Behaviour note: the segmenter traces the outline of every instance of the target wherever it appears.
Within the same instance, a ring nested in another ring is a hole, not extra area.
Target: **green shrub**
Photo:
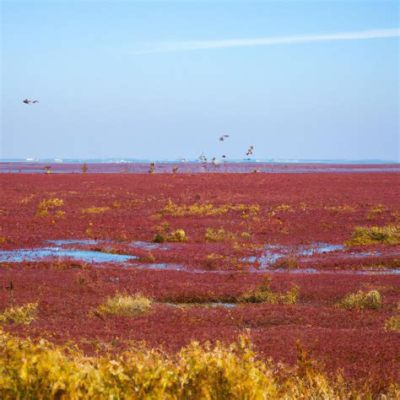
[[[299,295],[299,287],[296,285],[294,285],[291,289],[286,292],[286,294],[281,295],[281,300],[283,304],[294,304],[297,302]]]
[[[157,243],[161,243],[165,242],[165,237],[161,233],[157,233],[154,238],[153,241],[153,242]]]

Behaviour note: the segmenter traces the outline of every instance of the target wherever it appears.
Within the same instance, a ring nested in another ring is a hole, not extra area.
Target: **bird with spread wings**
[[[34,100],[24,99],[22,102],[25,104],[35,104],[40,102],[38,100]]]

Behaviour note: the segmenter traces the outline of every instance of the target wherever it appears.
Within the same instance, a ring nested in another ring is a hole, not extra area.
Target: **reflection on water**
[[[48,240],[47,243],[53,244],[53,247],[47,247],[28,249],[6,250],[0,250],[0,262],[30,262],[45,261],[52,258],[79,260],[88,263],[100,264],[115,263],[127,268],[166,271],[184,271],[189,273],[232,274],[233,270],[217,270],[213,271],[198,269],[191,269],[182,264],[160,262],[156,263],[141,263],[135,262],[139,257],[127,254],[116,254],[87,249],[77,248],[73,246],[90,246],[105,243],[111,244],[111,241],[101,241],[90,239],[66,239],[64,240]],[[259,257],[248,257],[242,260],[248,262],[259,262],[259,268],[250,268],[248,272],[257,273],[265,273],[316,274],[327,274],[379,275],[400,274],[400,269],[329,270],[310,268],[279,268],[276,262],[285,257],[297,257],[300,261],[302,257],[307,259],[319,254],[334,253],[334,257],[340,258],[351,257],[359,258],[383,255],[378,251],[372,251],[355,253],[347,252],[343,245],[316,242],[310,245],[289,246],[268,244],[264,246],[263,252]],[[168,244],[163,244],[140,241],[129,243],[129,247],[150,250],[167,250],[171,248]]]
[[[257,257],[249,257],[243,260],[249,262],[259,262],[261,268],[266,268],[274,264],[280,259],[288,257],[310,257],[316,254],[323,254],[340,251],[346,248],[342,245],[337,245],[333,244],[316,242],[310,245],[292,246],[278,245],[268,244],[264,246],[261,256]]]
[[[125,254],[116,254],[92,250],[74,248],[74,246],[96,245],[101,244],[110,243],[110,241],[104,241],[88,239],[67,239],[65,240],[49,240],[45,242],[55,245],[54,247],[48,247],[28,249],[8,250],[10,251],[0,250],[0,262],[31,262],[44,261],[48,259],[55,258],[60,259],[60,258],[77,260],[89,263],[117,263],[125,267],[134,267],[140,269],[161,270],[180,271],[185,269],[184,265],[171,263],[132,263],[133,260],[138,260],[137,256]],[[128,246],[148,250],[160,249],[165,250],[169,248],[162,244],[148,242],[134,241]]]
[[[343,245],[337,245],[325,243],[315,243],[310,246],[306,247],[305,246],[301,246],[299,250],[299,255],[307,256],[311,256],[315,254],[322,254],[342,250],[345,248]]]
[[[257,262],[259,263],[261,269],[266,269],[274,266],[275,263],[280,260],[286,258],[291,257],[297,260],[306,259],[315,255],[334,253],[335,257],[340,258],[366,258],[374,256],[377,257],[383,254],[379,251],[353,252],[348,252],[346,247],[344,245],[316,242],[310,245],[276,245],[268,244],[264,246],[263,251],[260,256],[253,256],[242,259],[243,261],[252,263]]]
[[[45,260],[49,258],[67,258],[92,263],[123,263],[137,258],[136,256],[104,253],[96,251],[73,249],[66,249],[59,247],[48,247],[44,248],[26,249],[6,251],[0,251],[0,262],[22,262],[26,261],[28,262]]]
[[[94,245],[98,244],[99,241],[92,239],[68,239],[66,240],[48,240],[45,242],[58,246],[78,245]]]
[[[147,250],[168,250],[170,247],[170,245],[159,243],[150,242],[140,241],[135,241],[131,243],[130,242],[129,246],[135,248]]]
[[[64,240],[47,240],[46,242],[57,246],[61,246],[82,245],[82,246],[89,245],[112,244],[114,242],[106,240],[82,239],[68,239]],[[169,250],[169,245],[165,244],[151,242],[139,241],[135,241],[128,244],[130,247],[147,250]]]
[[[168,263],[148,263],[144,264],[129,264],[129,267],[134,267],[140,269],[161,270],[177,271],[181,271],[186,270],[184,266],[180,264]]]
[[[280,268],[278,269],[267,269],[268,273],[272,273],[307,274],[333,274],[340,275],[338,274],[361,275],[400,275],[400,269],[384,269],[378,270],[374,269],[366,270],[322,270],[311,268],[286,269]],[[253,269],[252,272],[261,272],[265,274],[266,270],[257,270]]]

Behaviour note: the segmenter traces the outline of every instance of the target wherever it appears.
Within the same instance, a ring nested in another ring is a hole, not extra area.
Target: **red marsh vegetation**
[[[387,321],[400,313],[400,175],[396,173],[288,174],[90,174],[1,174],[0,222],[0,247],[3,255],[19,249],[36,249],[55,246],[46,241],[79,239],[92,241],[58,246],[105,254],[131,255],[137,258],[123,262],[94,263],[66,258],[24,261],[3,258],[0,267],[0,312],[26,304],[37,304],[35,318],[27,324],[5,320],[1,328],[15,335],[46,338],[56,343],[77,342],[86,352],[107,351],[117,352],[128,347],[132,341],[144,341],[151,347],[161,347],[173,353],[192,340],[233,342],[240,334],[248,333],[260,354],[290,364],[296,362],[296,342],[304,348],[331,374],[341,369],[345,377],[361,382],[373,382],[377,389],[387,382],[399,380],[400,334],[397,329],[388,329]],[[118,293],[126,295],[142,294],[153,302],[147,311],[133,317],[101,313],[101,306]],[[168,270],[170,265],[179,266],[179,271]],[[343,299],[349,295],[354,295],[346,304]],[[373,302],[363,299],[371,294]],[[315,253],[309,251],[314,248],[323,249]]]

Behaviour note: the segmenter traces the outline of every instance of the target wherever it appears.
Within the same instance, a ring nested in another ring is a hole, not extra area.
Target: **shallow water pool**
[[[43,248],[25,249],[5,251],[0,251],[0,262],[6,262],[43,261],[50,258],[61,258],[78,260],[90,263],[123,263],[137,258],[137,256],[116,254],[104,253],[96,251],[75,249],[67,249],[60,247],[47,247]]]

